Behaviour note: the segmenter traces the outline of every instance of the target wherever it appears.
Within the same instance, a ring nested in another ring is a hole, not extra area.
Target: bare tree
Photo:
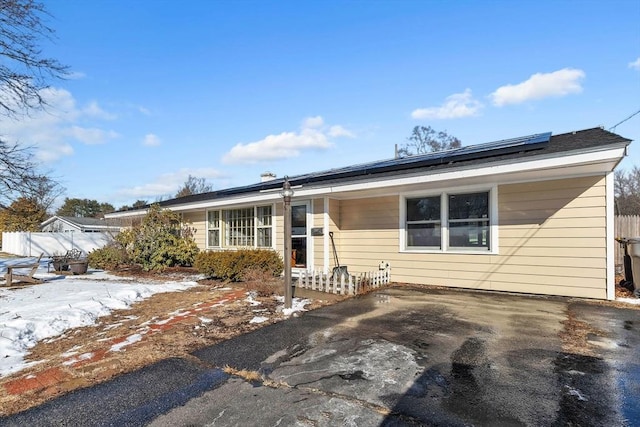
[[[54,59],[43,57],[38,43],[43,39],[51,39],[54,34],[54,30],[47,26],[43,19],[49,16],[43,4],[34,0],[0,0],[0,55],[4,58],[0,62],[0,86],[2,86],[0,98],[0,114],[7,116],[15,116],[21,113],[25,113],[32,108],[39,108],[45,104],[42,94],[42,90],[49,87],[48,82],[52,79],[63,78],[69,69]]]
[[[209,192],[213,190],[212,185],[206,182],[205,178],[199,178],[189,175],[188,179],[177,193],[175,197],[177,198],[195,194],[199,194]]]
[[[640,215],[640,167],[635,166],[629,171],[621,170],[616,170],[614,174],[615,213],[618,215]]]
[[[461,140],[442,131],[437,131],[428,126],[415,126],[412,131],[411,136],[407,138],[408,142],[398,150],[398,157],[404,157],[457,148],[461,148]]]
[[[17,197],[32,198],[38,200],[45,210],[50,208],[55,199],[64,192],[64,188],[59,185],[55,180],[38,170],[31,151],[28,147],[22,147],[17,144],[10,144],[0,139],[0,208],[5,208]]]
[[[0,0],[0,115],[13,119],[17,119],[35,109],[43,108],[46,104],[42,91],[47,88],[50,80],[64,77],[68,68],[53,59],[43,57],[38,43],[43,39],[52,39],[54,31],[43,21],[48,15],[43,4],[35,0]],[[60,188],[49,176],[39,171],[32,155],[32,147],[23,146],[0,139],[0,207],[6,207],[16,196],[27,197],[35,197],[48,188],[47,194],[51,196],[53,190]]]

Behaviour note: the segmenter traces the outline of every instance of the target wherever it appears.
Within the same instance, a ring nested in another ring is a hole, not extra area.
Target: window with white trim
[[[210,247],[220,247],[220,237],[221,233],[220,226],[220,211],[208,211],[207,216],[207,226],[208,236],[207,245]]]
[[[406,199],[406,244],[408,247],[441,248],[441,196],[433,196],[435,197],[414,198]]]
[[[257,243],[257,247],[272,247],[272,206],[260,206],[256,208],[256,213]]]
[[[466,248],[489,249],[490,236],[489,207],[489,192],[481,192],[483,193],[453,194],[448,195],[448,216],[449,248]]]
[[[254,208],[241,208],[222,211],[225,213],[226,237],[226,246],[235,247],[239,247],[254,246]]]
[[[207,212],[207,247],[213,248],[218,247],[273,247],[273,221],[272,216],[273,210],[271,205],[257,206],[243,208],[219,210],[211,210]]]
[[[489,190],[483,192],[457,193],[444,193],[420,197],[408,197],[404,199],[405,216],[404,221],[404,249],[446,251],[471,250],[490,251],[491,222],[490,209],[491,199]]]

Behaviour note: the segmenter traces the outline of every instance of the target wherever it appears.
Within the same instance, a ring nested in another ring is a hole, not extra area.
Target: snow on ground
[[[9,289],[1,286],[4,282],[1,278],[6,270],[3,266],[26,262],[22,259],[0,259],[0,377],[15,373],[37,362],[27,363],[24,359],[30,349],[40,341],[54,338],[73,328],[96,324],[99,317],[108,316],[113,310],[124,309],[156,293],[181,291],[198,284],[194,280],[184,281],[149,281],[112,275],[99,271],[90,271],[90,275],[74,276],[65,276],[47,272],[47,258],[41,261],[36,277],[47,280],[43,284],[31,285]],[[306,299],[294,298],[292,309],[279,308],[285,317],[304,310],[304,306],[311,302]],[[123,342],[113,346],[110,351],[121,351],[127,346],[141,340],[141,335],[132,335]],[[256,294],[248,291],[246,302],[252,306],[261,306],[260,302],[255,300]],[[256,315],[249,323],[261,323],[270,320],[266,317]],[[172,312],[168,316],[179,316],[181,312]],[[211,322],[211,319],[201,318],[203,323]],[[254,312],[260,313],[266,310],[255,308]],[[279,296],[278,301],[283,304],[284,298]],[[88,357],[82,354],[79,358]]]
[[[0,377],[19,371],[28,366],[24,359],[28,351],[39,341],[63,334],[68,329],[95,324],[99,317],[108,315],[114,310],[127,308],[133,304],[157,293],[181,291],[196,285],[195,281],[142,282],[98,272],[85,276],[63,276],[46,273],[46,261],[35,276],[47,280],[44,284],[32,285],[11,289],[0,288]],[[15,263],[10,260],[3,260],[5,265]]]

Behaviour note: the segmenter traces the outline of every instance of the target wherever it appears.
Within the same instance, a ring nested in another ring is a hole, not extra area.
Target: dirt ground
[[[261,305],[253,305],[246,300],[248,286],[231,286],[216,281],[204,280],[197,286],[181,292],[160,293],[140,302],[125,310],[114,311],[111,315],[99,318],[99,324],[71,330],[62,335],[38,344],[31,350],[27,359],[38,363],[13,375],[0,378],[0,416],[16,413],[38,405],[57,396],[79,388],[88,387],[161,360],[173,357],[190,358],[189,353],[195,350],[284,319],[284,315],[276,310],[278,304],[273,295],[254,297]],[[160,275],[129,270],[121,273],[129,277],[137,276],[145,280],[167,280],[169,274],[171,281],[194,272],[176,270]],[[304,308],[309,310],[333,303],[345,297],[318,295]],[[256,315],[270,319],[262,323],[249,323]],[[280,287],[274,284],[273,291],[281,294]],[[114,346],[123,345],[121,351],[113,351]],[[266,294],[264,285],[255,286]]]

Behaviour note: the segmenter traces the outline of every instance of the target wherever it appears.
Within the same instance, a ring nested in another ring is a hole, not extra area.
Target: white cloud
[[[640,57],[637,57],[639,58],[632,62],[631,62],[628,64],[629,68],[635,69],[636,70],[640,70]]]
[[[33,111],[14,120],[6,118],[0,122],[0,135],[8,142],[17,142],[29,146],[34,146],[36,159],[42,162],[52,162],[74,153],[73,143],[94,144],[100,144],[119,137],[117,132],[99,127],[99,121],[116,119],[115,115],[104,110],[94,101],[83,107],[79,107],[73,95],[65,89],[51,87],[41,91],[41,95],[46,105],[46,109]]]
[[[437,107],[422,108],[414,110],[411,114],[412,118],[417,119],[451,119],[475,116],[478,114],[483,105],[478,101],[473,98],[471,89],[466,89],[463,93],[459,93],[448,96],[445,101],[441,106]]]
[[[490,95],[495,106],[502,106],[510,104],[517,104],[532,100],[550,97],[558,97],[582,92],[581,80],[585,78],[584,71],[577,69],[565,68],[563,69],[549,73],[538,73],[534,74],[527,80],[521,83],[514,85],[507,85],[500,87]]]
[[[81,111],[88,116],[91,117],[107,120],[114,120],[118,117],[115,114],[107,112],[100,107],[96,101],[93,101],[89,104]]]
[[[332,137],[344,137],[355,138],[355,134],[352,132],[344,128],[343,126],[339,125],[334,125],[329,128],[328,135]]]
[[[152,133],[150,133],[144,136],[143,145],[148,146],[158,146],[162,143],[161,142],[160,138],[156,135]]]
[[[101,144],[106,142],[110,139],[115,139],[120,135],[113,131],[106,131],[101,129],[95,128],[84,128],[77,126],[71,126],[68,130],[67,134],[75,139],[88,145],[94,145]]]
[[[153,182],[120,190],[116,197],[124,199],[132,198],[135,199],[154,199],[161,196],[172,197],[177,191],[186,181],[190,175],[199,178],[204,178],[207,180],[223,178],[224,174],[217,170],[212,168],[198,168],[190,169],[184,168],[175,172],[167,173],[157,177]]]
[[[275,135],[269,135],[258,141],[247,143],[238,143],[227,153],[223,157],[223,163],[254,163],[296,157],[306,150],[322,150],[330,148],[333,144],[329,139],[330,137],[355,136],[354,134],[341,126],[336,125],[327,128],[321,115],[304,119],[300,132],[285,132]]]
[[[305,128],[314,128],[314,129],[322,127],[324,124],[324,119],[320,116],[317,116],[313,117],[309,117],[304,120],[303,123],[302,127]]]

